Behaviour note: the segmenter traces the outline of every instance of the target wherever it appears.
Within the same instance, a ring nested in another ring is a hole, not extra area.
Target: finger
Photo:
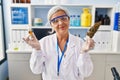
[[[23,39],[24,41],[28,41],[29,39],[29,35],[28,37],[24,37]]]
[[[94,44],[96,42],[91,38],[90,38],[86,41],[90,44]]]
[[[28,36],[32,36],[30,37],[36,40],[37,40],[37,38],[35,34],[34,33],[33,31],[31,35]]]
[[[23,39],[27,44],[29,40],[28,38],[23,38]]]

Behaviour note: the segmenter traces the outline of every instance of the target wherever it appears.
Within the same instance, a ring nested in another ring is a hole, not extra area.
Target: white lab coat
[[[60,67],[60,73],[58,77],[57,74],[57,61],[58,55],[56,47],[57,43],[57,41],[56,34],[52,34],[52,35],[47,36],[43,38],[39,41],[41,46],[41,50],[39,51],[33,49],[33,51],[31,55],[30,63],[30,67],[33,73],[38,74],[42,73],[42,76],[43,80],[84,80],[84,77],[87,77],[92,73],[93,69],[93,64],[91,60],[90,55],[87,53],[82,53],[84,54],[79,53],[82,51],[80,51],[82,46],[83,41],[82,39],[75,36],[71,34],[69,34],[69,40],[66,52],[65,51],[66,57],[63,57]],[[60,54],[62,54],[61,51]],[[60,49],[59,50],[60,52]]]

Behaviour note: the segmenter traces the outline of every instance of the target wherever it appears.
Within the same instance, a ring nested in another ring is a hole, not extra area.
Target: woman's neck
[[[67,40],[68,40],[69,34],[68,32],[67,34],[61,35],[57,35],[58,44],[61,51],[63,51]]]
[[[69,33],[62,35],[58,35],[57,33],[57,36],[58,42],[65,41],[68,39]]]

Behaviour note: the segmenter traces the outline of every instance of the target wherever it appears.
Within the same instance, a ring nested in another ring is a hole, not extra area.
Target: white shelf
[[[94,54],[99,54],[97,55],[102,54],[109,54],[107,55],[111,54],[109,55],[113,54],[120,55],[120,52],[107,51],[90,51],[87,53]],[[17,51],[13,50],[9,50],[9,49],[5,52],[9,54],[11,53],[15,54],[14,53],[16,54],[21,53],[19,54],[26,53],[31,54],[32,52],[32,50],[22,50],[24,51],[20,50],[22,51],[18,50],[19,51],[15,50]]]
[[[28,29],[30,27],[26,25],[27,26],[23,25],[25,26],[11,26],[10,29],[12,30],[16,29],[21,30]]]
[[[69,29],[89,29],[91,27],[87,27],[75,26],[70,26]]]
[[[51,27],[47,26],[32,26],[32,29],[36,28],[41,29],[51,29]]]
[[[107,25],[101,25],[99,29],[100,30],[110,30],[108,31],[112,30],[111,26]],[[87,27],[77,26],[70,26],[69,29],[89,29],[91,27]],[[46,28],[47,29],[51,29],[51,27],[41,26],[32,26],[32,28],[36,28],[41,29]]]
[[[14,54],[14,53],[17,54],[15,53],[19,54],[20,52],[20,54],[24,53],[31,54],[32,52],[32,50],[21,50],[23,51],[17,50],[8,50],[10,49],[6,50],[6,53],[11,54],[11,53]]]
[[[61,6],[94,6],[92,5],[80,4],[59,4]],[[59,5],[57,4],[47,4],[35,3],[31,3],[32,6],[37,6],[35,5],[42,6],[52,6]]]
[[[101,25],[99,28],[99,30],[112,30],[112,26],[108,25]]]
[[[91,27],[87,27],[75,26],[70,26],[69,29],[89,29]],[[33,30],[35,28],[42,29],[46,28],[47,29],[51,29],[51,27],[47,26],[49,27],[43,26],[32,26]]]
[[[120,52],[108,51],[89,51],[90,54],[111,54],[109,55],[114,54],[115,54],[118,55],[116,54],[120,55]]]

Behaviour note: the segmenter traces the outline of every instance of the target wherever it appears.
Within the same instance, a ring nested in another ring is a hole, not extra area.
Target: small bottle
[[[16,3],[16,0],[13,0],[13,3]]]
[[[72,26],[75,26],[76,21],[75,16],[76,15],[73,15],[72,24]]]
[[[95,22],[98,22],[99,20],[98,11],[96,11],[95,14]]]
[[[86,27],[90,27],[91,26],[92,16],[90,12],[89,13],[89,8],[83,8],[83,13],[81,15],[81,26]]]
[[[80,26],[80,15],[76,15],[76,26]]]
[[[27,3],[31,3],[31,0],[26,0]]]
[[[110,25],[110,19],[108,15],[105,15],[104,21],[104,25]]]
[[[120,80],[120,78],[119,74],[116,69],[117,68],[113,67],[111,69],[113,77],[114,77],[114,80]]]
[[[31,39],[32,41],[32,38],[33,32],[31,27],[29,25],[28,32],[30,41]]]
[[[20,3],[26,3],[26,0],[20,0]]]
[[[73,17],[74,16],[70,15],[70,26],[73,26]]]
[[[19,3],[20,3],[20,0],[17,0],[14,2]]]
[[[30,36],[31,36],[33,32],[32,31],[31,27],[29,27],[28,32]]]
[[[104,24],[104,19],[102,14],[100,14],[99,19],[99,21],[103,22],[102,23],[103,26]]]

